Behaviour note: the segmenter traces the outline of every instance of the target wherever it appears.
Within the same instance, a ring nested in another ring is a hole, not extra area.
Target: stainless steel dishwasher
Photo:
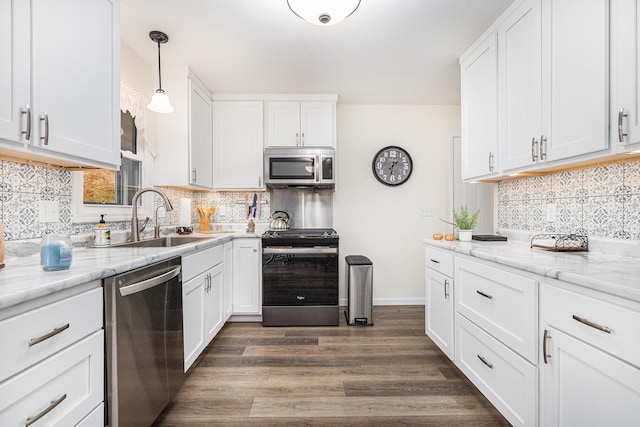
[[[184,381],[181,261],[179,257],[104,279],[106,347],[107,422],[110,427],[150,426],[161,412]]]

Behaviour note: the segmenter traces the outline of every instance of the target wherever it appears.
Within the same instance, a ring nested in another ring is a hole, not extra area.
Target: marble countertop
[[[187,255],[238,238],[257,238],[260,234],[248,234],[243,232],[233,233],[225,232],[217,234],[205,234],[193,233],[192,236],[202,237],[206,239],[194,243],[166,248],[115,248],[111,247],[101,248],[73,248],[73,262],[68,270],[48,272],[43,271],[40,265],[39,252],[29,256],[7,258],[5,261],[6,267],[0,271],[0,310],[47,295],[137,268],[159,261],[178,256]]]
[[[458,242],[437,241],[432,239],[423,239],[425,244],[490,261],[503,265],[614,295],[640,303],[640,257],[626,256],[597,252],[554,252],[536,248],[531,248],[529,242],[521,241],[495,242]]]

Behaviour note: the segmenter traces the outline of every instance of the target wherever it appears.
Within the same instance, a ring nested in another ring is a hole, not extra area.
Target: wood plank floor
[[[497,426],[510,425],[424,334],[424,306],[375,306],[373,327],[348,327],[342,315],[340,327],[264,327],[259,323],[231,323],[226,325],[189,372],[183,387],[155,423],[154,427],[181,426]]]

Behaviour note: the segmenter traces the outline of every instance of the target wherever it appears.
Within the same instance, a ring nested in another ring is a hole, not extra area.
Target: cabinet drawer
[[[430,268],[443,274],[449,277],[453,277],[454,273],[454,253],[449,251],[436,249],[431,247],[426,247],[426,252],[425,265]]]
[[[0,424],[4,426],[24,426],[27,419],[43,414],[39,421],[34,426],[42,425],[53,426],[71,426],[77,424],[97,407],[104,399],[104,368],[103,331],[99,331],[10,379],[0,385]],[[46,409],[51,409],[44,414]]]
[[[634,365],[640,368],[640,311],[633,310],[610,302],[596,299],[590,296],[548,284],[544,284],[542,294],[542,315],[545,323]],[[609,333],[597,328],[600,326],[610,331]]]
[[[456,364],[474,384],[496,407],[510,423],[516,426],[536,426],[537,422],[538,369],[465,318],[457,313],[456,318]]]
[[[509,347],[532,362],[537,363],[537,342],[538,306],[537,288],[538,284],[536,280],[517,275],[495,267],[458,257],[456,261],[455,292],[456,310],[462,314]]]
[[[190,255],[182,257],[182,261],[183,283],[205,271],[223,262],[224,256],[223,245],[221,244],[214,247],[206,249]]]
[[[93,332],[102,328],[103,322],[103,302],[102,287],[69,298],[10,318],[0,322],[0,335],[3,341],[0,353],[0,381],[4,380],[79,340]]]

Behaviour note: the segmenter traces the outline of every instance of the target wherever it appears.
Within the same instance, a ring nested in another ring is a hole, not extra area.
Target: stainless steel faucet
[[[171,211],[173,208],[171,203],[165,194],[161,191],[155,188],[151,187],[147,187],[139,190],[135,193],[132,199],[132,209],[131,230],[131,234],[130,241],[135,242],[140,240],[140,230],[138,225],[137,210],[137,205],[138,199],[143,193],[148,192],[154,192],[162,197],[164,206],[166,211]]]

